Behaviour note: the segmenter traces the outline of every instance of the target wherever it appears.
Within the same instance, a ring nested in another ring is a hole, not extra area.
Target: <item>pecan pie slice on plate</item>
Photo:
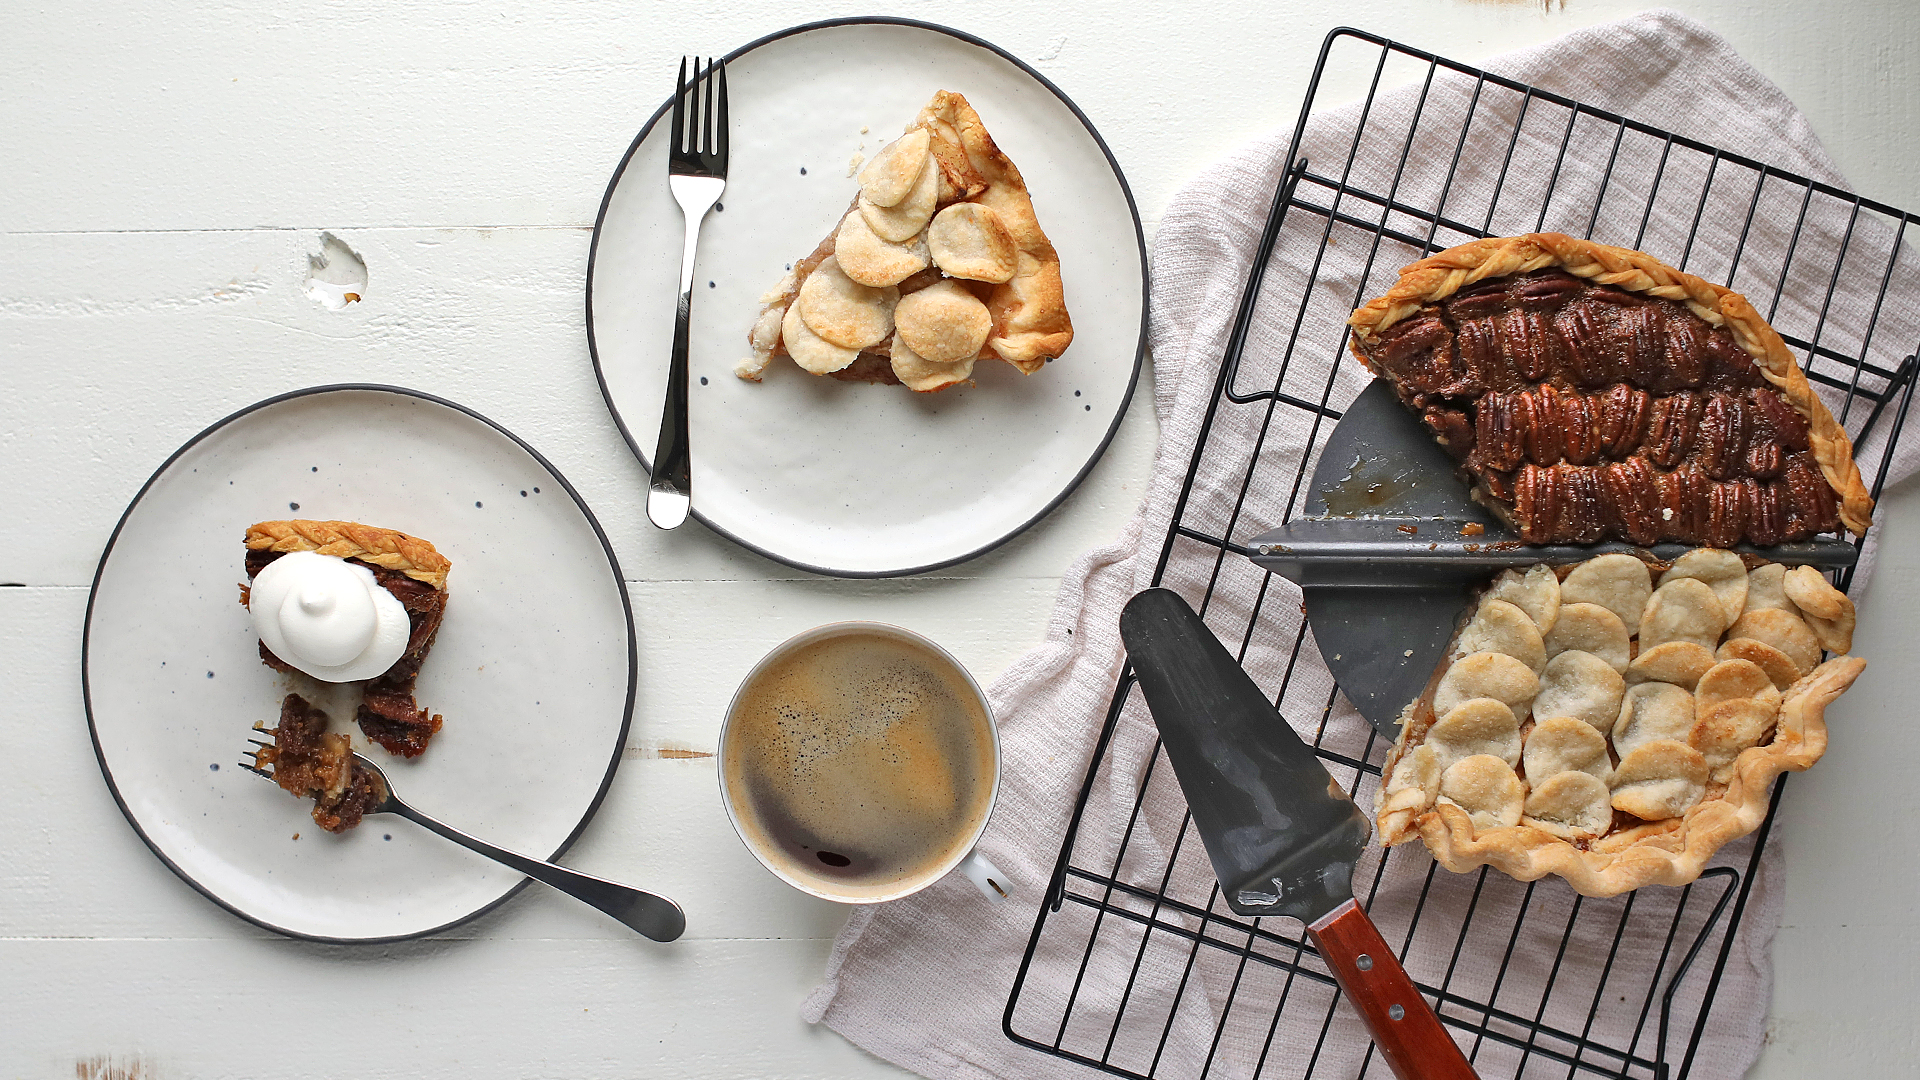
[[[1822,650],[1844,654],[1852,643],[1854,605],[1810,566],[1791,568],[1717,549],[1696,549],[1667,564],[1615,553],[1567,566],[1504,571],[1484,592],[1422,697],[1408,706],[1376,800],[1376,824],[1385,846],[1422,839],[1441,864],[1458,873],[1486,864],[1525,881],[1557,873],[1585,895],[1610,896],[1649,884],[1678,885],[1693,881],[1720,846],[1755,829],[1767,814],[1772,782],[1782,771],[1807,769],[1824,753],[1827,737],[1823,710],[1858,678],[1866,662],[1840,654],[1821,663]]]
[[[241,600],[253,616],[262,662],[279,672],[301,672],[328,683],[365,681],[355,718],[364,735],[392,753],[411,758],[423,753],[442,725],[442,717],[418,706],[413,696],[416,679],[444,617],[450,561],[429,542],[395,530],[344,521],[287,520],[255,523],[246,530],[248,585],[242,587]],[[315,798],[314,820],[330,831],[343,831],[359,823],[370,781],[350,766],[348,736],[327,733],[327,716],[296,693],[285,697],[274,746],[261,751],[260,764],[278,763],[274,776],[289,793]]]
[[[1064,300],[1059,257],[1040,226],[1020,171],[995,144],[975,111],[959,93],[939,91],[902,136],[876,153],[859,174],[859,192],[833,231],[761,300],[762,310],[748,337],[754,354],[735,368],[738,376],[755,382],[776,355],[786,355],[807,372],[846,380],[899,384],[925,393],[969,381],[976,360],[1000,358],[1029,375],[1062,354],[1074,336]]]
[[[1474,494],[1529,543],[1619,540],[1641,545],[1668,541],[1724,547],[1743,542],[1766,546],[1845,528],[1863,535],[1874,505],[1854,464],[1850,440],[1813,391],[1782,339],[1742,296],[1637,252],[1548,233],[1471,242],[1410,264],[1394,287],[1350,316],[1352,353],[1423,419],[1471,480]]]

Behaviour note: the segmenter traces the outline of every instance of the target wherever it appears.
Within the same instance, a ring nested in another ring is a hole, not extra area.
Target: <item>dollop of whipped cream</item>
[[[374,678],[389,669],[405,652],[411,628],[404,605],[378,582],[370,570],[337,557],[311,552],[292,552],[266,565],[250,584],[249,609],[255,631],[274,655],[309,675],[326,682],[349,682]]]

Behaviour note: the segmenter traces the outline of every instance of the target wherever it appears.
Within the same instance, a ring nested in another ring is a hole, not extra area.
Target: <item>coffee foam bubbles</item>
[[[807,644],[764,668],[739,695],[722,748],[725,779],[748,842],[787,874],[827,893],[851,898],[881,896],[911,888],[961,855],[991,808],[994,761],[992,725],[965,676],[938,655],[910,642],[873,632],[856,632]]]

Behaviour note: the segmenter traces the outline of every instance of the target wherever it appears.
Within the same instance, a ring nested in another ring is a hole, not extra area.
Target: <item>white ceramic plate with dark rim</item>
[[[993,45],[954,30],[902,20],[858,19],[804,25],[761,39],[727,56],[732,150],[726,193],[702,229],[693,300],[691,386],[693,514],[711,528],[763,554],[800,568],[843,576],[883,576],[925,571],[976,556],[1021,532],[1065,497],[1103,453],[1127,407],[1145,343],[1145,249],[1138,216],[1120,169],[1085,116],[1045,77]],[[1075,340],[1062,357],[1030,377],[997,360],[976,366],[975,385],[929,394],[813,376],[780,357],[757,384],[733,376],[764,292],[836,225],[857,188],[849,164],[856,152],[870,156],[901,132],[940,88],[964,94],[1028,184],[1042,226],[1059,251]],[[684,224],[665,182],[669,122],[663,104],[636,138],[610,182],[595,229],[587,292],[588,339],[608,406],[644,465],[655,449],[665,389]]]
[[[358,520],[427,538],[451,560],[446,617],[417,683],[417,701],[446,718],[425,754],[409,762],[367,747],[347,709],[332,710],[333,723],[385,769],[399,794],[420,809],[503,847],[550,858],[565,850],[596,810],[620,756],[632,708],[636,662],[631,612],[613,553],[588,507],[538,453],[503,428],[453,403],[397,387],[338,386],[299,391],[249,406],[198,434],[162,465],[128,507],[101,559],[87,613],[82,677],[94,743],[106,781],[135,830],[167,865],[208,898],[256,924],[291,935],[332,941],[379,941],[427,934],[486,911],[526,882],[522,876],[391,815],[372,816],[344,835],[325,834],[309,817],[310,805],[238,766],[253,721],[276,722],[283,695],[315,684],[265,668],[237,588],[245,579],[243,533],[255,521],[290,518]]]

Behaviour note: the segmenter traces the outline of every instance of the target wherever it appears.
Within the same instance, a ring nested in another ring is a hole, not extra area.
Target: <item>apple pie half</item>
[[[969,381],[976,361],[1000,358],[1029,375],[1064,352],[1074,336],[1064,300],[1059,257],[1038,222],[1024,180],[962,95],[939,90],[902,136],[878,151],[859,173],[859,192],[834,230],[762,298],[762,310],[748,337],[753,356],[735,367],[738,377],[757,382],[773,357],[785,355],[807,372],[846,380],[899,384],[926,393]]]
[[[1422,418],[1472,483],[1473,493],[1528,543],[1589,542],[1610,538],[1641,545],[1664,541],[1727,547],[1742,541],[1766,546],[1845,528],[1864,535],[1874,506],[1853,459],[1851,441],[1814,392],[1783,340],[1740,294],[1667,266],[1646,254],[1548,232],[1465,243],[1404,267],[1397,285],[1350,316],[1352,352]]]
[[[1845,654],[1852,644],[1853,603],[1811,566],[1790,568],[1716,549],[1696,549],[1667,564],[1616,553],[1569,565],[1505,571],[1484,591],[1422,697],[1407,708],[1376,799],[1376,825],[1385,846],[1421,839],[1444,867],[1459,873],[1487,864],[1523,881],[1557,873],[1585,896],[1610,896],[1649,884],[1681,885],[1693,881],[1720,846],[1755,829],[1767,815],[1772,781],[1783,771],[1809,768],[1827,744],[1824,708],[1855,682],[1866,662]]]

